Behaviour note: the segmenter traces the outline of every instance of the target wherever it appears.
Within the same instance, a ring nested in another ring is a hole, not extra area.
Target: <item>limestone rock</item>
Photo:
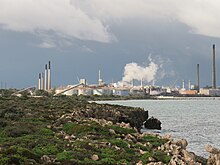
[[[172,140],[172,136],[169,134],[167,134],[162,137],[163,139]]]
[[[177,140],[176,145],[181,147],[181,149],[186,149],[186,147],[188,144],[187,140],[186,139],[182,139],[178,141]]]
[[[207,152],[209,152],[211,154],[208,159],[207,161],[207,165],[220,165],[220,150],[210,145],[207,145],[205,148]]]
[[[195,162],[195,155],[194,154],[189,152],[185,150],[182,150],[181,152],[183,155],[185,161],[190,162]]]
[[[109,129],[110,134],[115,135],[116,135],[116,133],[113,129]]]
[[[52,161],[51,160],[49,156],[45,155],[44,154],[41,158],[42,161],[43,159],[43,161],[48,163]]]
[[[140,162],[136,163],[136,165],[143,165],[143,162],[142,161],[138,161]]]
[[[169,165],[185,165],[186,163],[182,160],[180,155],[174,155],[173,157],[172,155],[171,161],[170,159]]]
[[[149,157],[148,160],[151,162],[157,161],[152,157]]]
[[[91,159],[95,161],[97,161],[99,158],[99,156],[95,154],[91,156]]]
[[[160,162],[152,162],[150,163],[146,164],[148,165],[164,165],[164,163]]]
[[[212,155],[208,158],[207,165],[220,165],[220,154],[214,154],[216,155]]]
[[[210,153],[213,154],[220,154],[220,150],[216,148],[211,146],[212,145],[206,145],[205,150]]]
[[[147,152],[140,149],[139,151],[141,155],[145,154]]]

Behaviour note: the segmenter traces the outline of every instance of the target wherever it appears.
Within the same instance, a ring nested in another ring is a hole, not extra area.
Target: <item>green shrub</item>
[[[47,136],[53,136],[54,134],[55,133],[51,130],[47,128],[43,128],[38,131],[38,132],[40,135]]]
[[[0,155],[0,165],[5,165],[9,163],[10,158],[7,157],[1,154]]]
[[[87,165],[95,165],[99,164],[98,161],[94,161],[94,160],[88,158],[84,158],[84,160],[82,160],[80,164]]]
[[[108,141],[113,145],[115,145],[120,148],[128,148],[128,143],[126,141],[119,139],[115,139]]]
[[[64,123],[63,130],[69,134],[80,135],[90,134],[101,135],[106,136],[104,135],[109,135],[109,133],[108,129],[100,126],[99,124],[95,123],[85,123],[81,124],[71,123],[66,123],[65,125]]]
[[[49,144],[45,146],[36,146],[33,150],[35,153],[42,156],[43,155],[48,155],[57,154],[59,151],[57,146],[52,144]]]
[[[109,165],[113,165],[117,164],[117,161],[115,159],[111,158],[104,158],[100,160],[101,165],[102,164]]]
[[[19,147],[18,149],[17,147],[17,154],[18,152],[20,156],[21,154],[21,156],[29,159],[33,159],[37,161],[40,159],[40,156],[37,155],[31,151],[25,148],[23,148]]]
[[[150,151],[150,147],[148,146],[141,145],[139,144],[135,144],[135,147],[139,148],[144,151]]]
[[[168,164],[170,162],[171,156],[169,156],[165,153],[161,151],[157,150],[158,151],[153,152],[153,156],[157,161],[161,161],[166,164]]]
[[[6,135],[4,130],[0,129],[0,144],[1,144],[7,140],[8,138]]]
[[[0,129],[6,127],[7,126],[7,122],[3,120],[1,120],[0,123]]]
[[[37,128],[33,125],[29,123],[22,123],[18,122],[20,123],[16,123],[16,125],[6,127],[5,132],[7,136],[12,137],[17,137],[25,135],[34,133]]]
[[[12,146],[7,149],[3,151],[1,156],[2,158],[0,160],[0,164],[4,165],[7,164],[24,164],[24,162],[26,162],[30,159],[35,160],[33,161],[38,162],[40,161],[40,157],[31,151],[25,148],[24,148],[17,146]]]
[[[143,163],[144,164],[150,163],[149,162],[149,157],[152,157],[152,154],[150,152],[146,152],[146,153],[142,155],[140,159]]]
[[[137,132],[133,129],[125,128],[115,125],[110,126],[111,129],[114,129],[117,134],[130,134],[135,133]]]
[[[63,161],[69,160],[73,158],[73,152],[71,151],[63,151],[65,152],[58,153],[56,156],[57,160],[62,162]]]
[[[169,140],[165,139],[161,139],[155,136],[151,135],[146,135],[148,136],[144,136],[143,139],[143,140],[151,143],[153,147],[157,147],[162,145],[163,144],[164,144]]]
[[[111,148],[104,148],[100,150],[101,154],[99,155],[103,158],[112,158],[116,157],[117,154],[118,156],[118,152],[115,150]]]
[[[129,162],[125,159],[121,159],[121,160],[116,163],[118,164],[129,164]]]

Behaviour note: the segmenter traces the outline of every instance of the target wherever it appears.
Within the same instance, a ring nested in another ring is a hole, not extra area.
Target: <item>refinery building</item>
[[[196,76],[196,84],[192,85],[189,79],[187,90],[185,87],[185,80],[182,81],[182,88],[178,89],[175,85],[168,87],[163,87],[152,85],[143,85],[143,82],[141,81],[139,86],[134,86],[133,82],[130,82],[130,85],[116,85],[115,83],[109,84],[105,84],[101,77],[101,73],[99,69],[97,84],[87,84],[86,79],[80,79],[79,84],[63,86],[56,88],[54,96],[63,95],[71,96],[74,95],[111,95],[122,96],[137,95],[141,96],[148,95],[158,96],[162,95],[175,96],[181,96],[179,95],[188,96],[193,96],[197,95],[204,96],[220,96],[220,91],[217,87],[216,82],[216,76],[215,55],[215,46],[213,43],[212,56],[212,88],[200,88],[200,75],[199,71],[200,67],[197,63]],[[38,90],[42,90],[46,91],[50,93],[51,91],[51,62],[49,61],[45,66],[44,72],[39,73],[38,84]]]

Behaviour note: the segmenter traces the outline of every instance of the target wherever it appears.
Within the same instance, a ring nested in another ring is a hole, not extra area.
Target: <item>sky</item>
[[[186,81],[191,80],[192,84],[196,84],[196,65],[200,63],[200,77],[202,86],[211,85],[212,61],[212,45],[216,44],[216,57],[217,85],[220,85],[220,21],[218,16],[220,9],[220,1],[216,0],[165,0],[69,0],[39,0],[35,1],[31,0],[0,0],[0,75],[1,87],[5,86],[6,83],[8,88],[22,88],[32,86],[37,86],[38,80],[38,74],[44,71],[44,65],[50,61],[52,65],[52,85],[57,87],[62,85],[77,84],[79,78],[85,78],[89,84],[95,84],[98,80],[98,71],[101,70],[101,78],[107,83],[124,81],[128,83],[134,78],[137,85],[142,78],[146,85],[154,83],[158,85],[171,86],[176,85],[180,86],[183,79]]]

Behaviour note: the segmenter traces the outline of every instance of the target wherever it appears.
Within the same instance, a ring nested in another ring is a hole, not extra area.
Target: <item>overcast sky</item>
[[[113,81],[116,82],[129,79],[127,74],[134,73],[132,74],[141,73],[137,79],[138,81],[143,74],[146,84],[150,84],[154,80],[157,85],[173,85],[177,79],[177,85],[181,84],[182,79],[189,80],[196,84],[196,64],[199,63],[201,68],[201,82],[202,86],[211,85],[211,66],[212,44],[216,44],[217,84],[220,85],[220,21],[219,17],[220,5],[220,1],[216,0],[145,0],[35,0],[0,0],[0,54],[1,58],[0,63],[0,80],[4,85],[5,81],[9,87],[21,88],[36,85],[38,81],[38,73],[43,72],[45,64],[50,60],[52,64],[52,85],[55,86],[74,84],[78,83],[78,78],[86,78],[90,84],[97,83],[98,75],[98,70],[101,69],[102,79],[108,83]]]

